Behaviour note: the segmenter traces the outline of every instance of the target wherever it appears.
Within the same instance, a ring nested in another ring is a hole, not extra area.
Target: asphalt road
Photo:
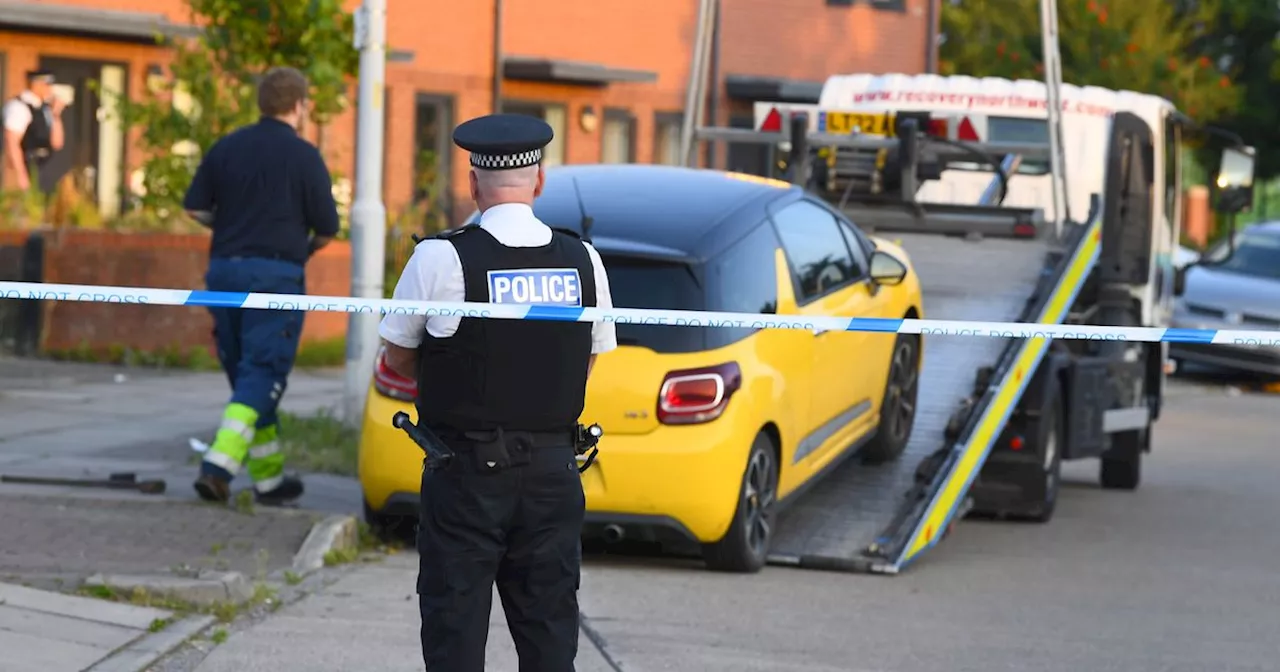
[[[1230,393],[1221,386],[1175,383],[1138,492],[1103,492],[1097,487],[1095,460],[1068,465],[1057,515],[1046,525],[965,520],[948,539],[903,574],[891,577],[770,568],[755,576],[716,575],[686,561],[594,560],[587,563],[582,606],[605,651],[628,672],[655,670],[857,672],[876,670],[911,672],[993,670],[1097,672],[1276,670],[1280,663],[1280,526],[1272,516],[1280,509],[1280,403],[1275,396]]]

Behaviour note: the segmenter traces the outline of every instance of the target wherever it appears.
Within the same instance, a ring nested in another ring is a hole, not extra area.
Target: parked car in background
[[[1179,328],[1255,330],[1276,330],[1280,339],[1280,222],[1270,222],[1252,226],[1236,234],[1234,254],[1226,239],[1206,251],[1201,261],[1190,265],[1186,272],[1184,292],[1176,301],[1173,326]],[[1179,363],[1188,362],[1255,374],[1280,377],[1280,348],[1271,345],[1172,343],[1169,356]]]

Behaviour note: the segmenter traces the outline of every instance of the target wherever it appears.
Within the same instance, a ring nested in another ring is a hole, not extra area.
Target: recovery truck
[[[937,543],[965,513],[1047,522],[1055,512],[1061,461],[1098,458],[1100,484],[1108,489],[1136,490],[1162,404],[1166,377],[1167,343],[1036,338],[1034,323],[1164,327],[1169,324],[1175,283],[1172,255],[1181,227],[1181,152],[1184,136],[1197,127],[1165,100],[1137,93],[990,78],[852,75],[829,78],[818,105],[757,103],[756,129],[700,127],[692,132],[697,142],[757,143],[787,153],[764,177],[785,178],[824,197],[870,234],[894,239],[908,252],[923,284],[924,318],[1030,323],[998,337],[925,333],[918,406],[911,442],[898,460],[884,464],[846,463],[780,514],[770,557],[775,565],[895,574]],[[1248,199],[1224,199],[1230,209],[1245,207]],[[1252,149],[1230,150],[1248,159]]]

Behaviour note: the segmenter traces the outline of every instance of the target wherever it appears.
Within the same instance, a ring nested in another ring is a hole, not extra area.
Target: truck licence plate
[[[856,133],[889,137],[893,134],[892,115],[888,113],[877,114],[871,113],[837,112],[826,112],[825,117],[825,132],[832,135],[846,135]]]

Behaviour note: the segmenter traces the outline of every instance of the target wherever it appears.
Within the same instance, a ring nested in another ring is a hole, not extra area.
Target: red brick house
[[[549,152],[548,162],[675,162],[698,4],[690,0],[651,0],[639,4],[591,0],[503,0],[500,36],[502,109],[539,114],[555,127],[557,138]],[[21,91],[23,72],[38,66],[53,69],[83,103],[67,111],[67,147],[56,160],[55,171],[77,174],[93,188],[103,213],[116,213],[140,158],[120,125],[102,112],[88,80],[135,98],[143,95],[148,77],[162,74],[168,54],[152,40],[153,33],[193,34],[182,0],[0,0],[0,95],[8,98]],[[721,124],[749,124],[753,100],[815,101],[824,77],[833,72],[925,72],[932,68],[939,0],[722,0],[711,73],[716,83],[707,110]],[[392,212],[412,201],[420,190],[422,159],[436,157],[441,191],[453,195],[455,219],[466,213],[466,158],[451,146],[448,132],[458,121],[490,111],[495,97],[495,1],[389,0],[385,162],[385,201]],[[315,137],[336,170],[352,175],[356,110],[351,109]],[[748,148],[732,148],[715,163],[748,170],[762,158]]]

